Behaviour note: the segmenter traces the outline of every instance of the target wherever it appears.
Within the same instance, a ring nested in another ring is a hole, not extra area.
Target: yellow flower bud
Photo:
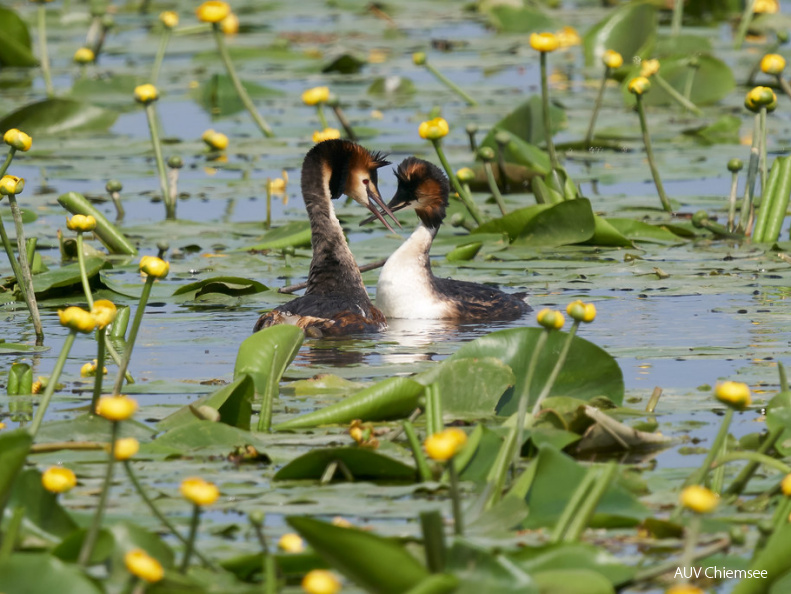
[[[229,4],[223,1],[215,0],[209,0],[200,5],[196,11],[198,19],[203,22],[218,23],[224,19],[232,12]]]
[[[628,85],[628,91],[636,95],[641,95],[649,91],[651,84],[647,77],[641,76],[631,79]]]
[[[95,377],[97,372],[98,362],[95,358],[92,362],[85,363],[81,368],[80,373],[81,377]],[[103,375],[107,375],[108,371],[106,367],[103,367]]]
[[[670,587],[665,591],[665,594],[705,594],[704,590],[700,588],[690,584],[678,584]]]
[[[101,330],[113,322],[117,314],[117,307],[110,301],[105,299],[95,300],[91,313],[96,322],[96,327]]]
[[[660,67],[660,63],[658,59],[652,59],[650,60],[643,60],[641,64],[640,77],[644,77],[647,78],[655,74],[659,71]]]
[[[581,39],[576,29],[570,26],[565,26],[556,34],[560,48],[566,48],[578,45],[581,43]]]
[[[349,528],[353,527],[353,524],[351,522],[340,516],[335,516],[332,520],[333,525],[338,527]]]
[[[697,485],[693,485],[683,489],[681,493],[679,501],[682,506],[697,513],[704,514],[712,512],[717,506],[719,502],[719,496],[705,487]]]
[[[466,433],[460,429],[456,428],[450,428],[431,435],[424,441],[424,447],[428,456],[433,460],[443,462],[449,460],[461,450],[466,443],[467,439]]]
[[[781,484],[781,490],[784,495],[791,498],[791,474],[788,474],[782,479]]]
[[[0,195],[15,195],[21,193],[25,186],[25,179],[17,176],[6,174],[0,180]]]
[[[543,327],[550,330],[555,329],[559,330],[565,325],[565,317],[558,311],[547,309],[540,310],[537,315],[537,322]]]
[[[530,35],[529,42],[531,48],[540,52],[546,53],[554,51],[560,47],[560,41],[556,35],[552,33],[545,32],[543,33],[533,33]]]
[[[143,549],[133,549],[126,553],[124,557],[125,566],[131,574],[149,583],[154,583],[160,581],[164,576],[164,570],[159,561],[149,555]]]
[[[304,577],[301,584],[304,591],[308,594],[337,594],[341,589],[341,584],[337,577],[331,571],[319,569],[315,569],[307,573]]]
[[[463,167],[456,172],[456,175],[459,181],[463,183],[469,183],[475,180],[475,174],[472,169],[467,167]]]
[[[164,11],[159,15],[159,19],[167,29],[173,29],[177,26],[179,22],[179,18],[178,14],[174,11]]]
[[[134,90],[134,96],[136,101],[144,104],[148,104],[158,99],[158,89],[152,84],[149,83],[137,86]]]
[[[596,314],[596,307],[591,303],[586,304],[580,300],[576,300],[568,305],[566,311],[571,318],[578,321],[588,323],[592,322],[595,318]]]
[[[140,262],[139,267],[142,272],[152,277],[161,279],[167,277],[169,270],[169,263],[157,257],[151,256],[144,256]]]
[[[415,65],[421,66],[426,64],[427,60],[427,56],[425,52],[415,52],[412,56],[412,60]]]
[[[719,383],[715,388],[715,397],[721,402],[737,410],[743,410],[751,404],[751,395],[749,387],[745,383],[730,381]]]
[[[95,58],[94,52],[90,48],[82,47],[75,51],[73,58],[73,61],[78,64],[88,64],[94,62]]]
[[[779,5],[778,0],[756,0],[753,11],[756,14],[776,14],[779,10]]]
[[[234,35],[238,33],[239,29],[239,18],[235,13],[231,12],[220,23],[220,27],[223,33],[227,35]]]
[[[42,475],[42,484],[45,489],[53,493],[62,493],[71,490],[76,484],[76,475],[70,469],[58,466],[54,466],[47,469]]]
[[[11,128],[4,133],[3,137],[3,141],[8,145],[19,151],[26,152],[31,148],[32,142],[32,138],[25,133],[15,128]]]
[[[307,105],[315,105],[327,102],[329,98],[329,88],[325,86],[318,86],[304,91],[302,95],[302,101]]]
[[[606,50],[602,57],[602,62],[607,68],[614,69],[620,68],[623,64],[623,59],[622,55],[618,52],[614,50]]]
[[[96,228],[97,222],[95,218],[91,215],[74,214],[71,218],[67,220],[67,229],[80,232],[90,232]]]
[[[126,420],[132,417],[138,406],[137,401],[127,396],[120,395],[118,396],[102,396],[97,403],[96,413],[108,420],[116,422]]]
[[[201,138],[207,146],[213,150],[224,150],[229,145],[229,138],[224,134],[211,129],[204,132]]]
[[[58,310],[58,314],[61,325],[62,325],[74,331],[84,333],[89,333],[95,329],[96,322],[93,316],[88,312],[76,306],[72,306],[62,310]]]
[[[761,70],[766,74],[775,75],[780,75],[786,65],[786,61],[783,56],[776,54],[767,54],[762,59],[760,63]]]
[[[289,553],[300,553],[305,550],[305,546],[304,542],[300,536],[294,533],[287,533],[282,535],[278,542],[278,547],[282,550]]]
[[[438,117],[431,120],[425,121],[420,124],[418,132],[421,138],[431,140],[438,140],[449,134],[449,126],[447,122],[444,118]]]
[[[199,506],[207,506],[216,502],[220,495],[218,487],[215,484],[198,477],[192,477],[183,480],[180,486],[180,491],[183,497],[192,503]]]
[[[747,107],[748,103],[758,108],[763,107],[767,107],[776,101],[776,96],[771,88],[763,86],[756,86],[748,92],[745,104]],[[749,105],[747,109],[751,109]]]
[[[327,128],[321,131],[315,131],[312,136],[313,143],[318,143],[322,142],[326,140],[336,139],[340,138],[340,131],[337,129],[331,128]]]
[[[121,438],[116,440],[114,450],[114,457],[116,460],[123,461],[127,460],[133,457],[139,450],[140,445],[137,439],[131,437],[127,438]]]

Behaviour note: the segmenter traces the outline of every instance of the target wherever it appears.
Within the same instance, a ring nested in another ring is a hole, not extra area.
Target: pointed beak
[[[394,206],[392,201],[388,207],[391,213],[394,213],[399,211],[411,205],[406,202],[401,202]],[[360,222],[360,226],[370,223],[378,217],[374,216],[370,216]]]
[[[392,210],[387,206],[378,194],[369,186],[367,190],[369,201],[367,206],[374,216],[382,222],[390,231],[395,233],[394,229],[391,227],[376,207],[379,206],[382,210],[387,215],[401,228],[401,224],[394,215]]]

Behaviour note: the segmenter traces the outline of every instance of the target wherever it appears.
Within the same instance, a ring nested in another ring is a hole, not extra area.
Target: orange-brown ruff
[[[255,326],[254,331],[277,324],[291,324],[301,327],[308,336],[334,336],[381,331],[387,327],[384,315],[372,304],[331,202],[344,194],[366,206],[384,222],[371,201],[383,204],[377,186],[377,169],[388,164],[380,153],[373,153],[348,140],[328,140],[315,145],[306,155],[302,169],[301,187],[311,227],[311,239],[313,254],[305,294],[260,317]]]
[[[520,294],[511,294],[480,284],[433,276],[430,265],[429,250],[443,220],[448,202],[449,184],[443,172],[427,161],[411,157],[400,163],[397,172],[398,190],[389,204],[393,211],[413,205],[421,223],[407,241],[389,257],[381,272],[377,288],[377,305],[388,319],[444,319],[467,322],[517,319],[531,309]]]

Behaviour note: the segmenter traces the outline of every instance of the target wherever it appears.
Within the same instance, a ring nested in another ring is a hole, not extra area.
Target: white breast
[[[438,297],[431,286],[430,273],[426,266],[429,251],[433,238],[428,229],[422,223],[400,248],[389,257],[381,272],[377,286],[376,305],[387,318],[399,319],[442,319],[450,317],[447,304]]]

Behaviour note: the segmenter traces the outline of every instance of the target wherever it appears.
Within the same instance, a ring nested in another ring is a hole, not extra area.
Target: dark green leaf
[[[706,145],[725,143],[730,144],[739,144],[740,140],[739,132],[741,123],[741,119],[733,115],[726,115],[721,117],[714,122],[704,126],[684,130],[683,133]]]
[[[638,1],[624,4],[610,13],[601,21],[595,25],[584,35],[583,42],[586,64],[590,66],[598,63],[606,50],[615,50],[621,54],[626,64],[631,63],[634,56],[645,57],[655,41],[657,32],[657,6],[649,1]]]
[[[87,529],[81,528],[73,532],[65,538],[52,550],[52,554],[63,561],[75,563],[78,559],[87,533]],[[88,562],[91,565],[102,563],[112,555],[114,544],[113,536],[108,529],[100,529],[95,544]]]
[[[546,204],[538,204],[519,209],[498,218],[493,219],[484,223],[472,231],[471,235],[482,233],[506,233],[511,241],[518,237],[527,224],[540,213],[552,207],[552,205]]]
[[[226,455],[235,448],[250,445],[258,445],[255,436],[249,432],[221,423],[204,420],[196,420],[196,422],[185,425],[181,425],[169,430],[152,442],[145,444],[141,447],[141,452],[162,453],[180,455],[200,451],[203,455],[218,454]]]
[[[118,113],[95,106],[70,99],[60,98],[52,98],[36,102],[23,107],[5,116],[0,122],[0,133],[12,128],[18,128],[32,135],[50,136],[55,137],[69,132],[82,131],[88,131],[99,132],[108,130],[117,119]]]
[[[236,249],[232,251],[269,250],[273,250],[282,249],[288,247],[298,247],[309,246],[311,241],[311,234],[309,222],[305,221],[293,221],[282,226],[271,230],[264,234],[261,241],[251,246]]]
[[[3,41],[0,45],[0,66],[13,67],[32,67],[37,66],[38,62],[32,52],[32,46],[30,34],[26,24],[13,9],[0,5],[0,30],[3,36]]]
[[[607,218],[606,222],[629,240],[639,242],[673,245],[681,243],[678,236],[662,226],[657,226],[627,218]]]
[[[515,137],[533,145],[545,144],[546,139],[543,121],[543,113],[541,97],[537,95],[533,95],[497,123],[487,135],[481,145],[488,146],[497,152],[498,148],[495,138],[496,134],[501,131],[509,132]],[[554,105],[550,105],[550,124],[553,135],[558,131],[566,127],[567,123],[567,118],[564,110]],[[505,155],[507,161],[518,162],[523,162],[514,158],[507,147]],[[541,151],[544,156],[547,155]]]
[[[72,533],[77,527],[74,521],[58,501],[57,495],[49,492],[42,485],[41,473],[35,469],[27,469],[20,473],[14,483],[8,503],[8,508],[23,507],[25,511],[24,528],[33,531],[39,536],[49,540],[61,539]],[[0,571],[0,577],[4,572]]]
[[[515,245],[558,246],[584,242],[594,236],[595,223],[590,201],[584,198],[580,198],[559,203],[539,212],[535,217],[530,219],[514,241]]]
[[[501,594],[539,594],[539,588],[527,573],[519,573],[519,568],[489,551],[457,538],[448,553],[448,569],[460,579],[460,586],[455,594],[476,594],[484,592],[489,592]]]
[[[564,544],[547,545],[539,547],[525,547],[508,556],[530,573],[552,570],[591,570],[604,577],[614,586],[620,586],[633,578],[636,572],[634,568],[618,562],[616,558],[600,548],[586,543],[570,543]]]
[[[192,413],[191,407],[208,406],[219,411],[221,422],[244,430],[249,430],[252,411],[252,403],[255,391],[252,379],[249,375],[244,374],[228,385],[209,395],[205,396],[190,404],[181,408],[164,419],[157,424],[158,430],[166,430],[198,421],[197,417]]]
[[[766,578],[743,579],[738,582],[732,590],[732,594],[765,594],[771,590],[772,594],[783,590],[775,590],[774,581],[786,580],[789,570],[788,559],[791,558],[791,524],[785,523],[777,527],[764,548],[754,557],[749,569],[754,572],[766,571]]]
[[[323,66],[321,72],[326,73],[354,74],[360,72],[367,62],[347,53],[336,58],[329,63]]]
[[[67,192],[58,197],[58,201],[66,210],[73,214],[89,215],[95,217],[97,225],[94,233],[110,252],[114,254],[137,255],[137,250],[118,228],[112,223],[82,195],[76,192]]]
[[[378,481],[413,481],[417,478],[415,468],[366,448],[360,447],[315,449],[293,460],[277,472],[274,478],[278,480],[303,480],[308,479],[317,480],[321,478],[329,465],[335,462],[343,463],[355,480]],[[335,479],[344,478],[344,473],[340,469],[335,472]]]
[[[377,594],[402,594],[417,585],[429,576],[429,572],[397,542],[366,532],[351,528],[339,527],[307,517],[288,517],[287,521],[310,545],[336,569],[365,590]]]
[[[7,354],[41,353],[50,350],[50,347],[43,346],[14,343],[0,342],[0,355]]]
[[[32,437],[26,429],[21,428],[16,430],[0,433],[0,518],[3,518],[3,510],[10,495],[13,484],[24,464],[32,443]]]
[[[55,289],[67,288],[77,285],[81,288],[81,277],[78,263],[74,263],[60,268],[50,270],[33,277],[34,290],[38,298],[46,298],[47,294]],[[104,267],[109,265],[103,258],[97,257],[85,258],[86,276],[90,279],[98,275],[100,270]]]
[[[219,276],[208,278],[181,286],[173,292],[173,296],[194,292],[196,298],[202,295],[214,292],[233,296],[255,294],[268,290],[268,287],[257,281],[241,277],[231,276]]]
[[[199,87],[191,92],[192,97],[208,112],[215,116],[227,116],[243,111],[245,107],[228,76],[224,74],[215,74],[210,77]],[[242,85],[253,100],[280,96],[284,95],[282,91],[247,81],[242,81]]]
[[[11,593],[42,594],[50,594],[54,592],[70,592],[84,594],[101,594],[101,589],[77,567],[73,565],[66,564],[60,560],[46,553],[18,553],[13,555],[4,562],[0,563],[0,590]]]
[[[243,341],[239,348],[234,369],[234,377],[238,378],[245,374],[249,374],[253,379],[256,393],[261,394],[265,393],[269,382],[278,382],[288,366],[294,359],[304,339],[304,333],[299,327],[288,325],[276,325],[257,332]],[[273,358],[275,377],[270,379],[270,374],[273,369]]]
[[[537,146],[530,143],[511,131],[502,130],[510,135],[510,139],[503,149],[504,158],[507,163],[520,165],[526,167],[529,173],[536,175],[545,175],[550,172],[551,168],[548,154]],[[488,146],[497,152],[498,146],[493,136],[500,130],[496,128],[487,135],[481,146]],[[509,179],[514,176],[508,173]],[[523,173],[522,177],[526,177]]]
[[[497,359],[489,357],[478,359],[469,358],[450,361],[413,378],[424,385],[437,383],[445,415],[490,415],[494,413],[495,405],[503,394],[515,381],[514,374],[510,367]]]
[[[489,17],[493,26],[501,33],[526,33],[549,30],[553,30],[557,28],[555,20],[548,16],[542,11],[534,7],[528,6],[521,6],[517,7],[502,4],[494,6],[488,10]]]
[[[615,594],[615,590],[608,580],[598,572],[587,569],[570,568],[536,572],[532,574],[541,594]]]

